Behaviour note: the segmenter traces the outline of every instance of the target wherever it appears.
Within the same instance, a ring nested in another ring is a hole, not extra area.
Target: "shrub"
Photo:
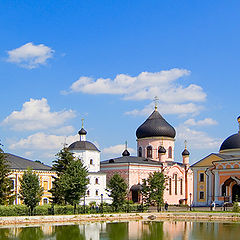
[[[232,211],[235,212],[240,212],[240,208],[238,202],[234,202]]]
[[[0,216],[27,216],[28,214],[28,210],[29,210],[27,206],[25,205],[12,205],[6,206],[0,205]]]

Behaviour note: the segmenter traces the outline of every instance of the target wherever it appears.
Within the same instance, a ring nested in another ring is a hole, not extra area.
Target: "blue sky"
[[[159,98],[159,111],[177,130],[175,159],[180,162],[185,138],[191,153],[191,164],[211,152],[217,152],[222,141],[228,136],[238,131],[237,117],[240,113],[239,106],[239,81],[240,1],[172,1],[135,0],[129,1],[53,1],[0,1],[0,76],[1,88],[0,137],[5,151],[34,160],[39,159],[49,165],[65,141],[69,144],[77,138],[76,133],[81,127],[81,118],[85,118],[85,127],[88,132],[87,138],[98,146],[102,152],[101,159],[120,155],[127,139],[131,154],[135,155],[136,143],[135,130],[153,110],[153,99],[156,94]]]

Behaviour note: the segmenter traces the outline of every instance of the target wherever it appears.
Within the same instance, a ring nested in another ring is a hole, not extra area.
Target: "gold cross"
[[[157,110],[159,99],[156,95],[154,98],[155,106],[155,111],[157,111]]]
[[[82,127],[83,129],[84,122],[84,118],[81,119],[82,123]]]
[[[185,147],[186,150],[187,148],[187,140],[184,141]]]

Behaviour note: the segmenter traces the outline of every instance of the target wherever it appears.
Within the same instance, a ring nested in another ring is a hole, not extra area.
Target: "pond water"
[[[0,229],[0,239],[3,240],[48,240],[138,240],[136,239],[143,240],[198,240],[202,239],[207,240],[220,240],[225,239],[234,240],[240,239],[240,223],[209,222],[169,221],[130,221],[128,222],[101,222],[78,224],[56,225],[58,224],[45,224],[37,226],[16,226],[6,227],[2,226]]]

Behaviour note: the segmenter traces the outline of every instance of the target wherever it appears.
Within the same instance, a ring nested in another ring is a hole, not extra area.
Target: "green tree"
[[[52,171],[55,171],[57,175],[58,176],[53,178],[55,178],[52,189],[50,191],[52,194],[52,203],[55,204],[63,204],[65,203],[64,199],[64,195],[59,181],[61,176],[66,170],[68,165],[73,161],[74,161],[74,157],[72,153],[68,151],[68,149],[64,147],[64,148],[60,150],[60,152],[56,154],[57,158],[57,159],[53,161],[54,163],[52,167]]]
[[[115,211],[118,211],[121,206],[123,206],[124,202],[125,198],[126,200],[127,190],[127,185],[123,178],[118,174],[114,174],[110,180],[109,181],[107,186],[110,193],[109,195],[112,199],[112,205]]]
[[[6,155],[3,151],[1,147],[2,146],[0,143],[0,205],[5,205],[12,204],[13,201],[15,197],[15,195],[13,191],[13,187],[11,179],[10,180],[9,176],[11,173],[6,159]]]
[[[78,204],[80,200],[85,194],[87,187],[88,182],[89,184],[88,173],[88,172],[86,168],[81,161],[82,160],[76,159],[78,160],[71,161],[64,172],[60,177],[59,180],[59,185],[61,189],[61,192],[66,203],[68,203],[72,205],[74,205],[74,213],[76,208],[76,204]]]
[[[28,170],[24,172],[22,179],[20,179],[20,192],[19,190],[20,195],[20,199],[22,199],[24,203],[24,204],[28,206],[30,210],[30,215],[32,215],[34,209],[39,202],[40,202],[42,194],[43,194],[43,189],[40,185],[39,178],[31,169],[28,169]]]
[[[157,205],[157,210],[159,211],[161,206],[163,205],[163,196],[166,183],[164,174],[161,172],[153,172],[155,173],[150,173],[148,179],[144,179],[143,182],[143,187],[142,191],[143,201],[148,205]]]

